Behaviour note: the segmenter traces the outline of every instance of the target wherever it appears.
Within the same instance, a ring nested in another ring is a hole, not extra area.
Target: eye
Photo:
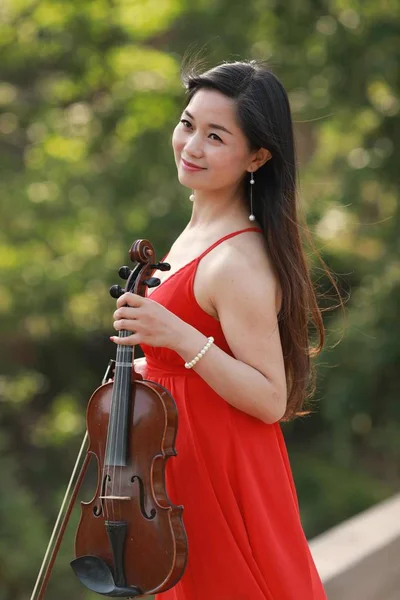
[[[215,137],[217,140],[222,142],[222,140],[217,134],[213,133],[209,135],[211,135],[215,136]]]
[[[184,126],[185,128],[189,127],[192,127],[192,125],[189,121],[185,119],[181,119],[180,121]],[[221,141],[222,143],[222,139],[217,135],[218,134],[212,133],[209,135],[215,136],[216,140],[217,141]]]

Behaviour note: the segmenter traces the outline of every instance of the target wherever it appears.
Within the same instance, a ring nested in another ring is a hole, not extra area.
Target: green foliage
[[[85,406],[114,350],[109,342],[114,304],[107,293],[133,240],[144,236],[152,241],[161,257],[189,218],[188,191],[177,184],[170,140],[183,101],[178,71],[182,57],[195,38],[199,47],[206,43],[211,63],[244,58],[267,58],[290,94],[300,166],[301,198],[315,241],[327,264],[338,274],[338,284],[348,298],[345,322],[339,310],[325,315],[329,334],[325,349],[318,359],[317,415],[283,426],[290,452],[307,536],[312,536],[391,494],[399,487],[399,325],[397,315],[400,297],[398,170],[395,150],[400,137],[398,84],[400,9],[398,0],[382,2],[347,0],[304,2],[204,0],[192,4],[179,0],[60,1],[6,0],[0,10],[0,226],[0,325],[2,333],[0,392],[2,407],[0,422],[1,464],[4,486],[0,501],[0,600],[27,598],[83,434]],[[90,599],[72,577],[68,564],[72,553],[74,525],[70,527],[57,564],[57,577],[48,597]],[[333,293],[318,261],[310,254],[315,282],[323,294]]]
[[[320,458],[307,452],[293,453],[291,462],[292,468],[296,476],[297,492],[301,502],[301,513],[303,526],[310,538],[327,529],[385,499],[393,493],[394,489],[387,485],[377,486],[376,478],[369,475],[367,470],[357,472],[354,468],[343,468],[338,461],[334,463],[327,458]]]

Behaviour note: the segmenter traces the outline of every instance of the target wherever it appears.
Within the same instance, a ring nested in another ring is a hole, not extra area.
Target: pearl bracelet
[[[214,342],[214,338],[212,337],[208,337],[208,341],[207,342],[201,351],[196,355],[194,359],[193,359],[189,362],[185,362],[185,368],[188,369],[192,368],[204,355]]]

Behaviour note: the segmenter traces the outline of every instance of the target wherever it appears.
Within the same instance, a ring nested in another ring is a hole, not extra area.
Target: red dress
[[[185,369],[182,357],[173,350],[141,344],[148,366],[147,378],[158,382],[170,391],[177,405],[179,416],[176,443],[177,456],[167,460],[166,481],[169,498],[176,504],[184,506],[183,518],[188,538],[188,561],[185,572],[176,586],[156,596],[156,600],[326,600],[326,596],[310,552],[300,519],[298,501],[280,423],[267,424],[233,407],[221,397],[193,370]],[[207,336],[213,336],[218,347],[232,356],[219,322],[203,310],[194,298],[193,285],[198,263],[209,252],[224,240],[246,231],[262,231],[258,228],[251,227],[224,236],[199,256],[170,276],[149,294],[153,299]]]

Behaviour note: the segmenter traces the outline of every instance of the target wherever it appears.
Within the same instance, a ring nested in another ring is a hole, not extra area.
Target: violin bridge
[[[99,496],[100,499],[115,500],[131,500],[132,498],[128,496]]]

